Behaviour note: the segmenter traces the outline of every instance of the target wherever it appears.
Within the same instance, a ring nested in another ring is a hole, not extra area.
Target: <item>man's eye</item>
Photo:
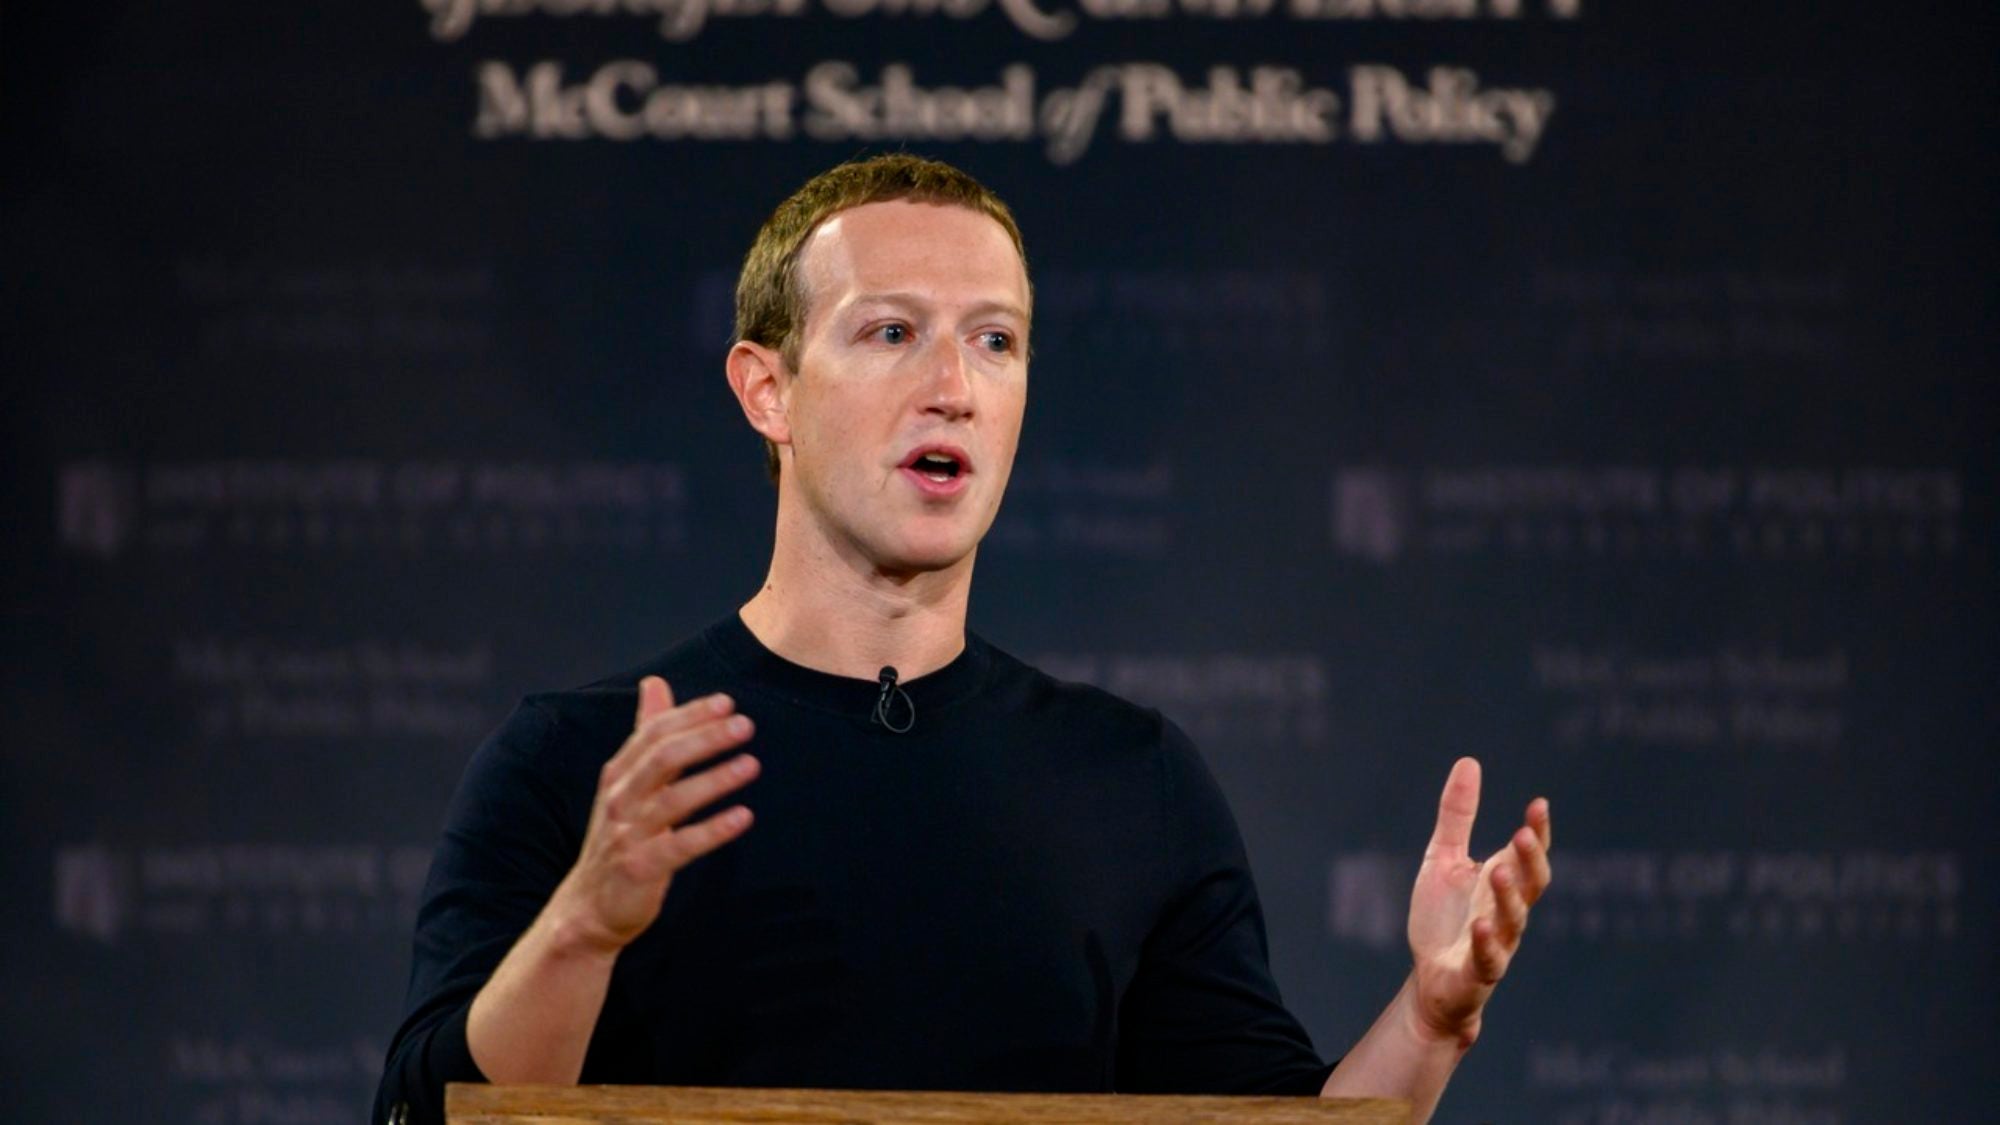
[[[1004,353],[1013,350],[1013,339],[1008,333],[1000,331],[990,331],[981,334],[981,342],[990,351],[997,353]]]
[[[898,324],[888,324],[878,330],[881,337],[886,343],[897,344],[905,342],[908,336],[908,330],[906,326]]]

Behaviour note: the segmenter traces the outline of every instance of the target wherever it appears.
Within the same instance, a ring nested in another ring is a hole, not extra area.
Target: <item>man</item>
[[[1480,775],[1469,758],[1453,768],[1411,904],[1412,975],[1361,1041],[1329,1072],[1268,975],[1263,923],[1237,829],[1198,755],[1171,722],[1094,689],[1057,682],[984,643],[964,627],[974,559],[1008,482],[1025,404],[1032,297],[1018,230],[1003,204],[957,169],[899,154],[839,167],[806,184],[767,221],[743,268],[727,379],[752,427],[764,437],[779,497],[770,574],[741,611],[642,668],[578,691],[530,697],[475,758],[455,800],[419,917],[409,1016],[393,1044],[377,1110],[391,1121],[438,1119],[446,1081],[566,1082],[1369,1095],[1411,1098],[1425,1118],[1480,1028],[1482,1012],[1548,879],[1548,803],[1536,800],[1508,847],[1480,865],[1466,855]]]

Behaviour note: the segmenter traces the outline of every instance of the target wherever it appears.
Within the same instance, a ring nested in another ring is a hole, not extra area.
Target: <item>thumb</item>
[[[642,724],[648,719],[672,709],[674,702],[670,688],[664,680],[657,676],[648,676],[639,681],[638,710],[634,726]]]
[[[1478,761],[1464,756],[1455,763],[1441,795],[1438,816],[1430,847],[1452,857],[1468,854],[1472,828],[1478,808],[1481,782],[1481,771]]]

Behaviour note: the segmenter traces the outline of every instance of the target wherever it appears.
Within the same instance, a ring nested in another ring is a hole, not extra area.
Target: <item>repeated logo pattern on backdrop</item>
[[[762,572],[772,494],[721,376],[736,263],[768,208],[811,173],[857,152],[906,147],[962,163],[1016,205],[1037,280],[1032,404],[1008,501],[981,555],[973,627],[1044,668],[1158,706],[1198,739],[1249,838],[1284,993],[1326,1052],[1352,1041],[1400,981],[1404,900],[1449,761],[1470,751],[1488,764],[1486,847],[1533,792],[1554,798],[1558,880],[1439,1120],[1744,1125],[1974,1119],[1990,1098],[1978,1046],[1995,1000],[1995,446],[1991,19],[1919,6],[1484,0],[405,0],[384,6],[71,4],[6,17],[0,107],[12,172],[0,182],[0,338],[11,526],[6,612],[4,1057],[21,1119],[309,1125],[361,1117],[399,1012],[413,907],[448,794],[471,751],[523,692],[586,681],[668,645],[740,604]]]

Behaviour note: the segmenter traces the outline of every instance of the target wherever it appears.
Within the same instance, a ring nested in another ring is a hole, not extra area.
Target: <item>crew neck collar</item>
[[[735,612],[731,614],[706,630],[703,637],[720,660],[754,686],[794,704],[868,721],[880,692],[879,680],[854,678],[815,670],[789,661],[765,646]],[[977,636],[967,631],[963,650],[947,665],[920,677],[899,682],[920,715],[934,713],[970,698],[979,688],[990,665],[990,650]]]

